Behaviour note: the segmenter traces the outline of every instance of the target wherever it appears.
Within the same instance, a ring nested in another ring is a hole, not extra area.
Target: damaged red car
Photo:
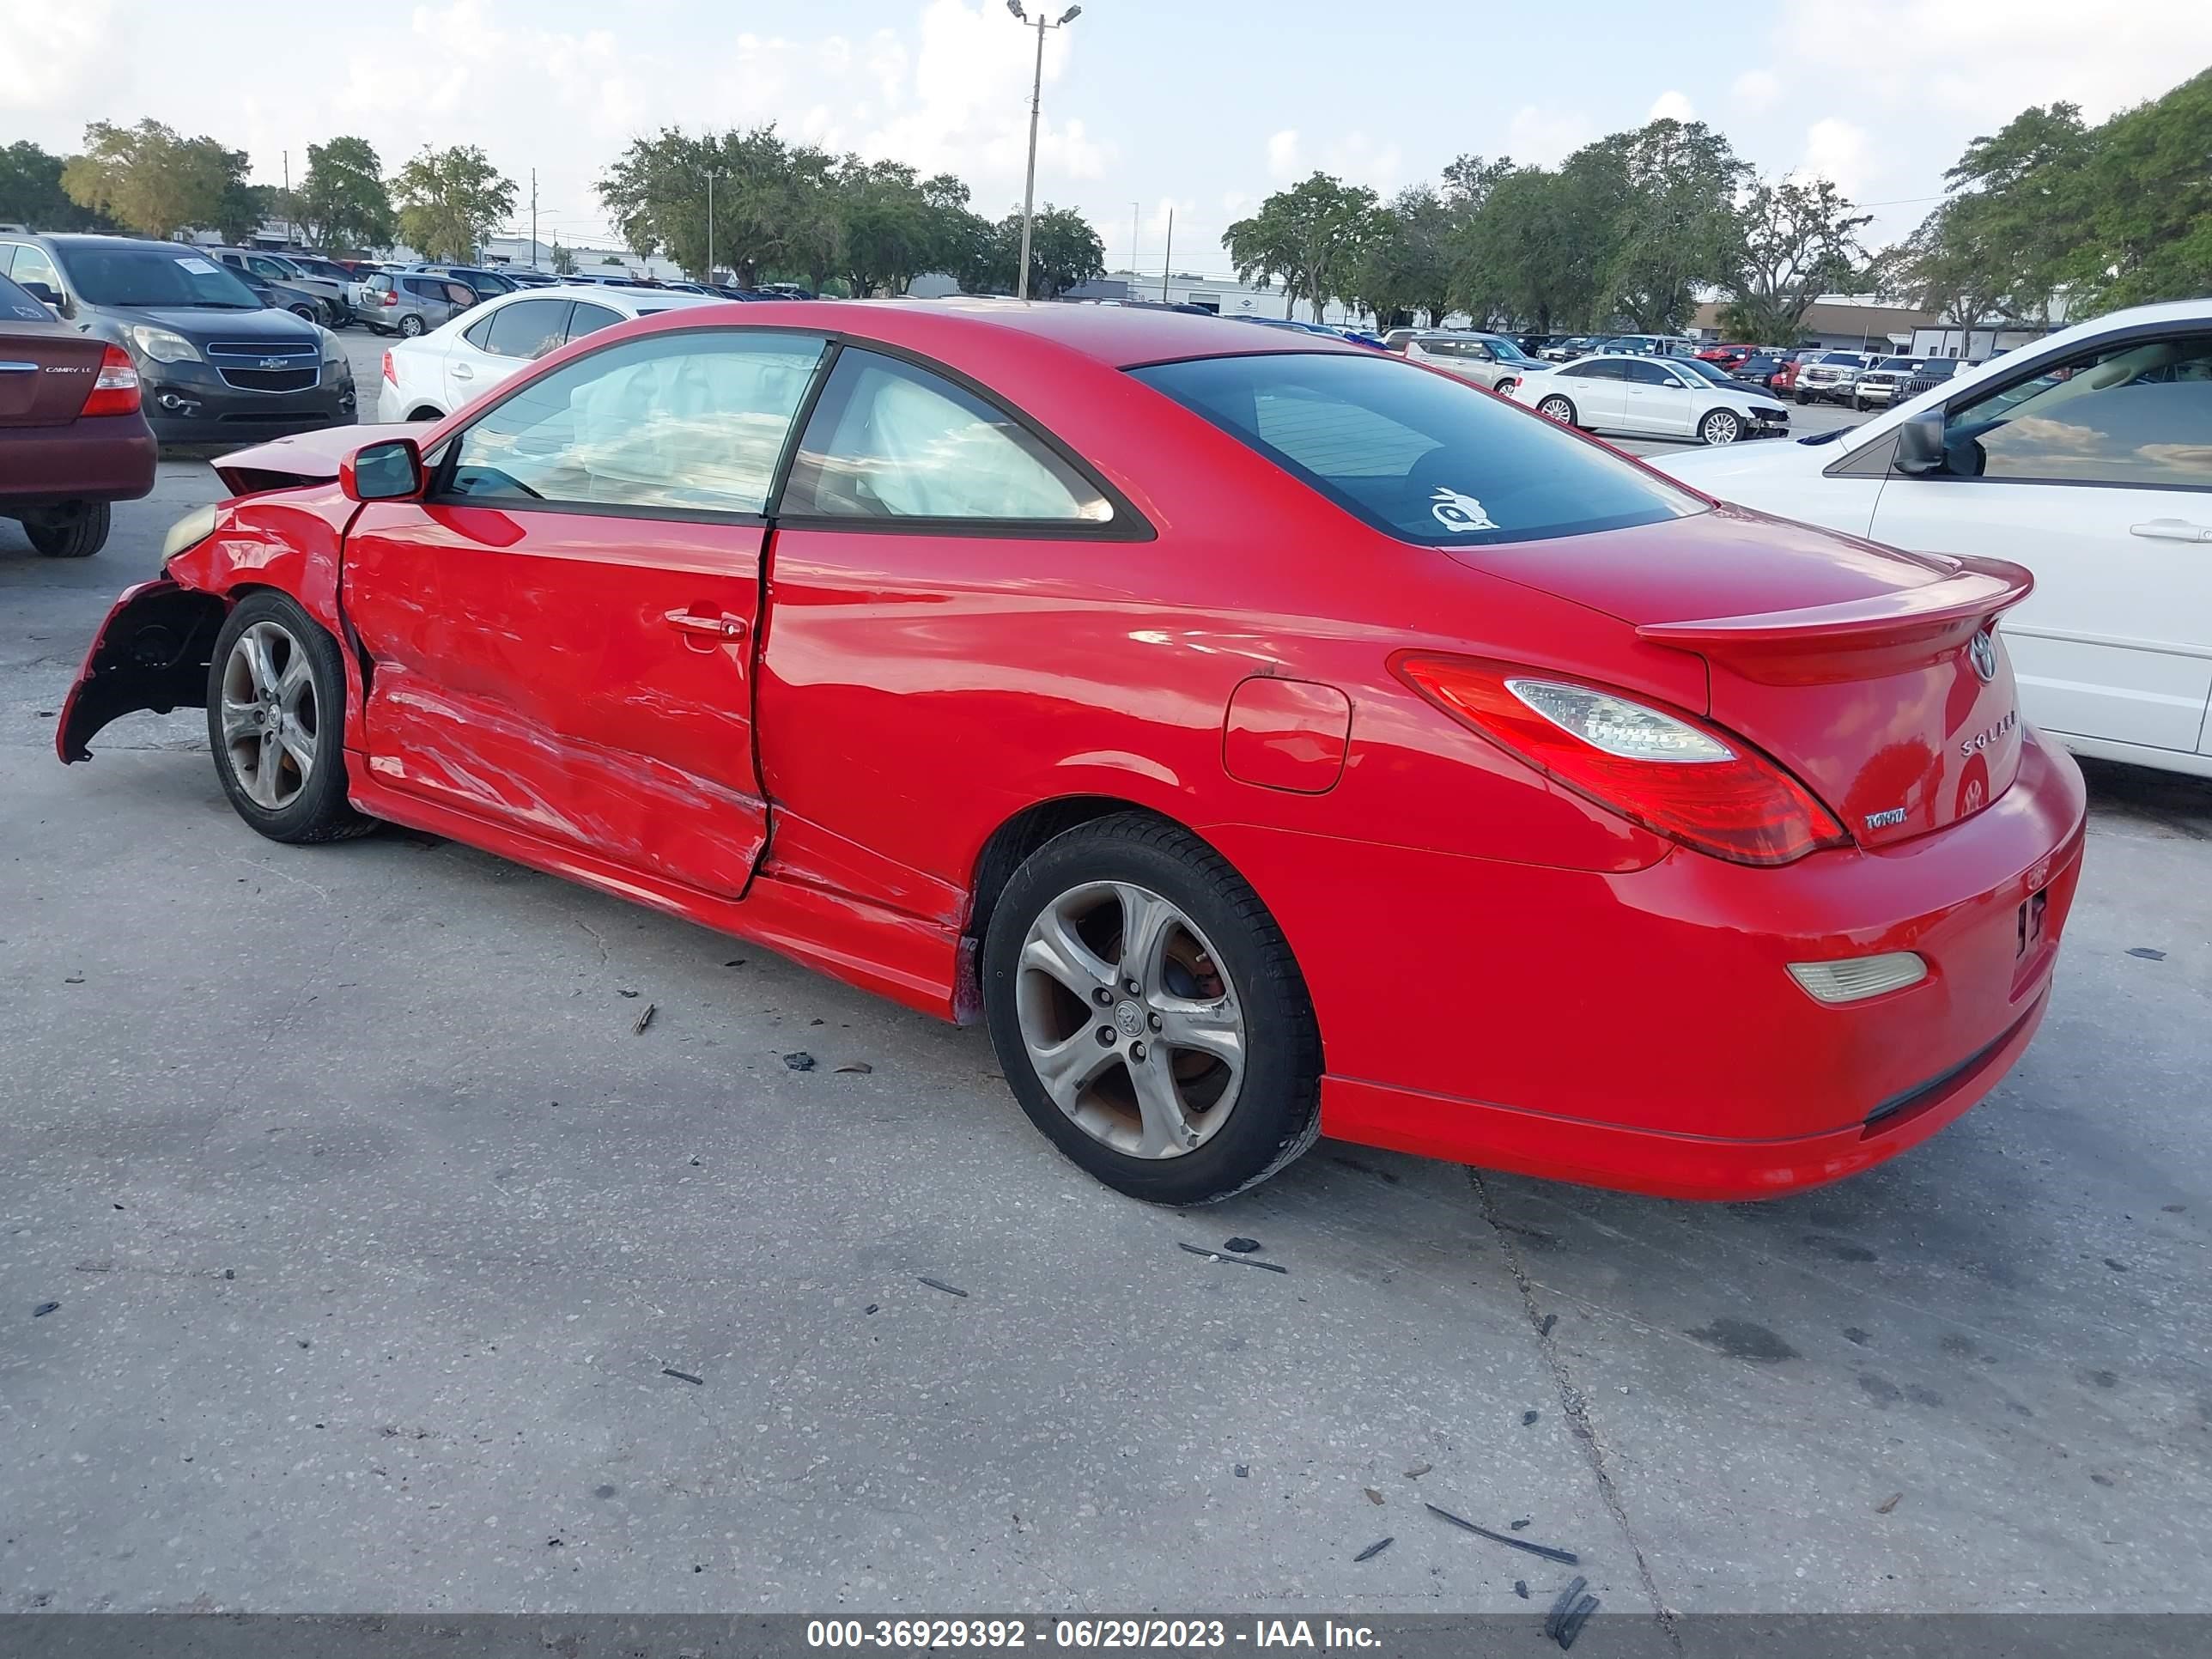
[[[1321,1136],[1653,1194],[1735,1200],[1841,1178],[1926,1139],[1990,1091],[2036,1032],[2081,866],[2085,793],[2073,762],[2021,723],[1998,620],[2031,580],[2002,561],[1916,556],[1722,506],[1466,383],[1382,355],[1162,310],[908,302],[754,305],[670,313],[580,338],[434,426],[317,432],[222,462],[234,497],[177,527],[162,578],[123,595],[94,644],[58,735],[65,762],[128,710],[204,704],[221,782],[249,826],[281,842],[337,842],[385,820],[454,838],[751,940],[945,1019],[984,1021],[1020,1106],[1067,1157],[1121,1192],[1173,1204],[1219,1198],[1269,1176]]]

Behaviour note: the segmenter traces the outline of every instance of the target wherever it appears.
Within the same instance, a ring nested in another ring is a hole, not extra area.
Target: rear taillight
[[[141,410],[140,379],[127,353],[119,345],[109,344],[105,348],[102,361],[91,390],[79,413],[83,416],[125,416]]]
[[[397,294],[395,290],[386,290],[380,293],[378,302],[381,306],[387,307],[397,306]]]
[[[382,356],[382,378],[396,386],[397,379],[391,351],[387,349]]]
[[[1764,866],[1785,864],[1821,848],[1847,845],[1850,840],[1834,817],[1778,763],[1680,711],[1654,707],[1605,689],[1528,672],[1509,665],[1465,658],[1408,654],[1393,663],[1397,675],[1438,708],[1564,786],[1638,824],[1700,852],[1739,863]]]

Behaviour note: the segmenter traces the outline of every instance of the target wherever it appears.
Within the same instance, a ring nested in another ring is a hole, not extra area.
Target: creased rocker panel
[[[237,502],[218,534],[172,562],[177,583],[227,598],[257,585],[288,590],[348,646],[347,755],[356,805],[376,817],[443,834],[761,944],[934,1016],[975,1018],[973,947],[994,884],[1046,833],[1128,803],[1186,823],[1227,856],[1267,902],[1307,975],[1326,1049],[1323,1131],[1361,1142],[1686,1196],[1742,1197],[1838,1177],[1936,1130],[1978,1097],[2031,1036],[2045,1004],[2050,953],[1996,963],[1997,913],[2045,889],[2056,937],[2078,877],[2082,794],[2028,734],[2018,789],[1927,842],[1813,854],[1788,877],[1691,854],[1565,790],[1530,791],[1520,762],[1437,715],[1384,667],[1407,647],[1510,657],[1542,639],[1545,666],[1706,714],[1711,676],[1699,655],[1630,639],[1617,617],[1374,531],[1285,480],[1271,464],[1091,356],[1063,347],[988,362],[994,403],[1064,410],[1051,434],[1151,525],[1176,530],[1171,569],[1164,541],[785,520],[763,535],[763,599],[745,661],[769,824],[764,854],[743,897],[712,892],[396,787],[370,748],[363,713],[378,649],[342,614],[340,538],[356,510],[333,483],[293,499]],[[1338,689],[1352,706],[1340,781],[1307,792],[1224,765],[1238,686],[1258,677]],[[1819,1006],[1789,983],[1785,959],[1917,948],[1936,964],[1911,1042],[1899,1042],[1892,1002]],[[936,360],[939,331],[927,313],[886,312],[852,345]],[[1713,917],[1778,903],[1771,961]],[[1697,987],[1711,1026],[1685,1039],[1680,1001],[1628,988],[1652,977]],[[1298,596],[1333,590],[1322,567],[1350,557],[1367,573],[1325,619]],[[1978,1063],[1870,1132],[1868,1115],[1969,1055]],[[1458,853],[1468,821],[1492,825],[1493,857]],[[988,734],[998,760],[987,775],[959,769]],[[1721,510],[1771,543],[1795,528]],[[1909,906],[1874,861],[1912,868]],[[425,431],[426,454],[481,408]],[[1449,630],[1409,635],[1407,618],[1449,617]],[[264,451],[235,459],[247,471],[281,465]],[[1331,880],[1309,879],[1316,851],[1328,853]],[[605,349],[599,337],[547,361]]]

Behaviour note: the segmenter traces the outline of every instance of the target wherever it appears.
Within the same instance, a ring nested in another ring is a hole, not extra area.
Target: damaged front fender
[[[214,643],[228,613],[228,603],[216,594],[190,589],[165,576],[130,588],[118,599],[97,633],[64,705],[56,732],[56,750],[64,764],[89,760],[89,740],[117,718],[141,709],[164,714],[179,708],[205,706]]]

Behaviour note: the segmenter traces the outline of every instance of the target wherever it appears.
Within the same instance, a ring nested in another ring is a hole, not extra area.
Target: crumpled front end
[[[216,594],[190,589],[166,576],[129,588],[118,598],[101,625],[63,706],[56,732],[56,751],[64,764],[90,759],[89,740],[117,718],[141,709],[165,714],[179,708],[205,706],[213,647],[228,608]]]

